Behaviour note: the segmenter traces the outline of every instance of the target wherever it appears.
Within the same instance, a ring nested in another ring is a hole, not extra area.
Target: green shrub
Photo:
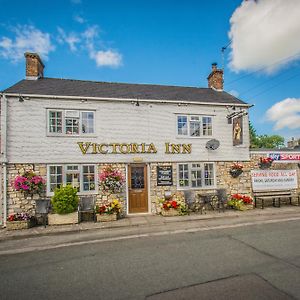
[[[71,185],[66,185],[68,186],[61,186],[60,188],[56,188],[54,194],[55,195],[51,198],[51,202],[54,212],[60,214],[64,214],[71,213],[77,210],[79,198],[77,195],[77,189],[72,187]]]

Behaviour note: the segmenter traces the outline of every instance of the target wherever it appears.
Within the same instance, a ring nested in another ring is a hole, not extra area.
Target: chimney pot
[[[212,63],[212,70],[207,79],[208,79],[208,87],[218,91],[223,91],[223,70],[217,68],[217,63]]]
[[[43,77],[44,75],[44,67],[45,67],[40,57],[37,53],[34,53],[26,52],[24,55],[26,59],[26,79],[28,79],[35,80]]]

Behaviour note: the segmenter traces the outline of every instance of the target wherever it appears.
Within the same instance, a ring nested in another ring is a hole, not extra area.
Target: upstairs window
[[[178,136],[195,137],[208,136],[212,136],[213,132],[212,123],[212,117],[210,116],[188,115],[178,115],[177,118],[177,132]]]
[[[93,134],[95,130],[94,129],[95,125],[94,124],[95,116],[94,118],[95,112],[93,111],[67,110],[54,110],[50,109],[52,110],[48,110],[48,133],[55,135],[74,135],[89,134]]]

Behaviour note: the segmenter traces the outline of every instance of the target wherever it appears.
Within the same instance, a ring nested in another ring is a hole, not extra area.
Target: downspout
[[[1,191],[3,204],[3,227],[6,227],[7,213],[7,99],[5,95],[6,94],[1,94],[1,161],[2,169],[1,180],[2,178],[1,185],[1,189],[4,188]]]

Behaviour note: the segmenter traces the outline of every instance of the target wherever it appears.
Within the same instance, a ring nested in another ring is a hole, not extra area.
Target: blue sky
[[[231,42],[225,52],[225,90],[236,95],[241,99],[256,106],[251,108],[250,117],[259,134],[280,134],[288,139],[293,136],[300,138],[300,81],[299,63],[300,43],[294,40],[299,40],[300,23],[293,13],[299,11],[299,1],[291,0],[272,0],[244,1],[238,0],[192,1],[161,0],[141,1],[128,0],[92,1],[83,0],[39,1],[12,1],[0,0],[2,11],[0,26],[0,90],[7,88],[25,77],[25,72],[23,51],[39,51],[46,66],[45,76],[49,77],[104,81],[206,87],[212,61],[222,64],[221,48]]]

